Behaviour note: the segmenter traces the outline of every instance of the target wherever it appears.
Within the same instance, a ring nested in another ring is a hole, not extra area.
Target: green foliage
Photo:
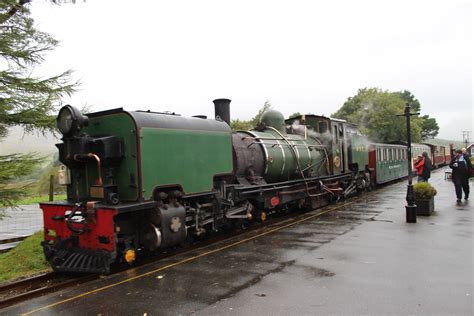
[[[8,252],[0,255],[0,282],[4,282],[23,277],[50,271],[50,267],[45,259],[42,247],[41,247],[40,243],[43,239],[43,232],[40,231],[29,237],[23,241],[16,247]]]
[[[6,126],[19,125],[24,127],[26,131],[38,130],[42,131],[54,129],[54,117],[50,115],[55,109],[64,95],[70,95],[74,90],[75,84],[69,83],[71,70],[48,78],[39,78],[31,75],[35,66],[41,64],[44,60],[44,54],[57,46],[58,42],[48,34],[34,28],[34,22],[30,15],[28,4],[31,1],[5,0],[0,3],[0,52],[2,69],[0,69],[0,136],[6,136]]]
[[[422,121],[421,132],[421,140],[432,139],[438,135],[439,131],[439,127],[435,118],[430,118],[427,114],[420,117]],[[399,94],[400,96],[405,102],[410,104],[412,112],[420,112],[421,108],[421,104],[410,91],[406,90],[400,92],[394,92]]]
[[[394,92],[397,94],[402,98],[405,103],[409,103],[411,107],[411,111],[414,112],[419,112],[421,109],[421,105],[420,103],[410,91],[406,90],[399,92]]]
[[[419,103],[409,91],[397,92],[384,91],[377,88],[366,88],[359,89],[357,95],[348,98],[347,100],[339,110],[330,116],[337,118],[344,119],[352,123],[358,124],[363,132],[372,140],[378,142],[390,142],[406,140],[406,131],[405,118],[396,115],[403,113],[406,102],[413,102],[415,110],[420,107]],[[411,116],[411,133],[413,142],[421,142],[422,133],[423,120],[416,116]]]
[[[19,205],[30,205],[37,204],[43,202],[48,202],[49,200],[49,195],[38,195],[36,196],[30,196],[17,201],[18,206]],[[57,194],[53,196],[53,200],[56,201],[62,201],[67,199],[67,195],[65,194]]]
[[[291,114],[289,118],[292,118],[301,116],[301,113],[300,112],[296,112],[292,114]]]
[[[436,189],[429,183],[427,182],[419,182],[415,184],[414,183],[413,187],[415,194],[416,199],[421,200],[428,200],[435,196],[437,193]]]
[[[27,196],[29,192],[28,190],[32,188],[31,184],[16,185],[10,184],[14,180],[31,173],[36,166],[42,162],[44,158],[39,158],[32,154],[12,154],[10,155],[0,156],[0,206],[12,206],[21,198]]]
[[[439,132],[439,127],[436,121],[436,119],[432,118],[431,118],[427,115],[425,115],[421,117],[422,121],[422,125],[421,138],[424,140],[431,139],[437,136]]]
[[[262,115],[271,108],[271,103],[267,100],[262,107],[258,112],[251,120],[247,121],[242,121],[238,119],[234,120],[231,120],[231,126],[232,130],[250,130],[256,127],[260,121]]]
[[[48,34],[35,29],[33,20],[30,16],[29,4],[32,0],[2,0],[0,4],[0,138],[7,136],[7,127],[17,125],[22,126],[26,132],[37,131],[43,132],[55,130],[55,119],[52,114],[59,107],[61,98],[74,92],[77,83],[70,83],[71,70],[66,71],[60,74],[45,78],[36,77],[32,74],[35,67],[44,61],[44,54],[56,47],[58,42]],[[20,198],[26,195],[29,186],[11,185],[11,181],[31,172],[43,159],[31,154],[24,155],[16,154],[12,155],[0,156],[0,206],[12,205]]]
[[[231,128],[233,131],[242,130],[249,130],[255,127],[255,126],[252,125],[251,121],[242,121],[238,119],[234,119],[236,120],[231,120]]]

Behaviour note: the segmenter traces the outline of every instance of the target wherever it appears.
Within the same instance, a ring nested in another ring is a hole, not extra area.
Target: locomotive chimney
[[[219,117],[220,119],[224,121],[230,126],[230,104],[231,100],[229,99],[215,99],[213,102],[215,106],[215,118]]]

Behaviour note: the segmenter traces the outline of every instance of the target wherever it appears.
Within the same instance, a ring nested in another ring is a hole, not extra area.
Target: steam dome
[[[264,112],[261,118],[260,122],[264,124],[268,127],[272,127],[279,131],[279,132],[284,134],[286,133],[286,129],[284,117],[282,113],[278,111],[273,110],[269,110],[269,111]]]

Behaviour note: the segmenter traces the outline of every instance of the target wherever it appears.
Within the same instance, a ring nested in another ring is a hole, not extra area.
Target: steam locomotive
[[[138,255],[161,251],[226,227],[239,226],[250,221],[265,221],[270,214],[293,208],[316,208],[366,189],[375,184],[406,176],[406,147],[370,143],[356,125],[340,120],[314,115],[303,115],[285,120],[281,113],[271,110],[264,113],[258,126],[253,130],[232,132],[230,126],[230,99],[214,99],[215,118],[209,119],[203,116],[185,117],[176,114],[116,109],[84,115],[74,107],[66,105],[58,112],[57,125],[63,136],[58,148],[60,161],[64,165],[60,171],[60,183],[67,185],[67,201],[40,203],[44,218],[44,240],[42,244],[46,258],[55,271],[98,273],[109,273],[111,263],[118,261],[132,263]]]

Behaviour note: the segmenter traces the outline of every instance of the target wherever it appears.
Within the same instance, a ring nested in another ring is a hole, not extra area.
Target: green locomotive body
[[[82,135],[90,138],[92,144],[98,139],[112,135],[120,140],[113,144],[121,147],[121,154],[112,162],[104,161],[99,169],[96,160],[77,157],[78,153],[64,152],[66,145],[59,145],[61,150],[60,160],[71,169],[73,181],[67,185],[68,200],[81,201],[93,198],[101,198],[94,189],[99,177],[98,170],[105,185],[116,186],[116,193],[121,201],[153,200],[153,192],[162,187],[174,187],[181,190],[185,194],[189,194],[212,191],[214,177],[218,175],[231,174],[233,170],[232,157],[231,131],[228,125],[220,121],[197,118],[187,118],[172,114],[147,112],[127,112],[119,109],[88,115],[90,124],[82,129]],[[78,149],[73,145],[71,149]]]
[[[67,201],[40,204],[44,214],[45,238],[43,245],[46,257],[55,271],[108,273],[111,262],[120,261],[133,262],[138,254],[146,254],[182,244],[188,239],[198,238],[210,230],[215,232],[223,227],[241,226],[253,220],[264,221],[267,215],[294,207],[305,208],[318,207],[367,187],[366,164],[363,153],[365,141],[355,127],[343,121],[308,115],[308,122],[297,128],[280,113],[275,111],[265,112],[256,130],[232,132],[229,126],[230,120],[229,99],[214,100],[217,118],[185,117],[171,113],[159,113],[140,111],[131,112],[118,109],[83,115],[71,106],[63,107],[58,116],[58,126],[63,134],[63,142],[58,144],[60,161],[67,167],[69,174],[60,177],[67,186]]]

